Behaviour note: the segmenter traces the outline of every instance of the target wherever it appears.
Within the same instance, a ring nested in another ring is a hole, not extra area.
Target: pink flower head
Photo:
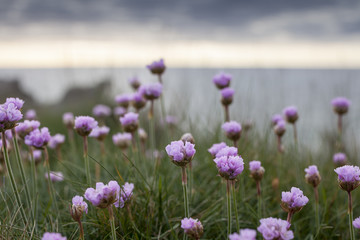
[[[218,87],[216,88],[222,89],[229,86],[232,78],[232,76],[228,74],[224,73],[219,73],[213,77],[213,83]]]
[[[139,110],[146,106],[146,100],[143,95],[139,92],[135,92],[132,96],[132,104],[135,109]]]
[[[213,144],[211,148],[208,149],[208,151],[214,158],[218,152],[222,149],[226,147],[227,147],[226,143],[222,142],[221,143]],[[237,155],[237,152],[236,153]]]
[[[44,127],[40,129],[36,129],[29,133],[25,138],[25,144],[36,148],[41,149],[47,145],[51,138],[51,136],[47,127]]]
[[[334,98],[331,102],[332,106],[333,106],[334,112],[340,115],[342,115],[348,112],[349,107],[351,104],[351,103],[347,98],[343,97],[336,97],[338,98]]]
[[[72,203],[71,214],[72,218],[76,221],[80,221],[84,212],[87,214],[88,212],[88,207],[87,203],[83,200],[83,197],[77,195],[72,198]]]
[[[118,133],[114,135],[113,134],[112,138],[114,145],[122,149],[125,149],[131,145],[132,137],[133,136],[129,133]]]
[[[102,208],[106,208],[117,201],[118,201],[117,195],[120,190],[120,188],[119,184],[115,181],[110,181],[107,185],[103,185],[105,184],[101,182],[96,183],[96,189],[92,188],[88,188],[85,193],[85,198],[89,201],[96,207]]]
[[[290,240],[294,238],[294,235],[292,231],[287,229],[291,228],[290,227],[290,225],[287,221],[280,219],[269,217],[271,218],[265,218],[260,220],[260,225],[257,229],[262,235],[265,240]]]
[[[120,106],[125,108],[129,108],[128,107],[132,98],[131,94],[120,94],[115,97],[115,102]]]
[[[50,178],[52,182],[60,182],[64,180],[64,177],[62,173],[61,172],[57,172],[51,171],[50,174]],[[48,179],[48,175],[49,174],[45,173],[45,178]]]
[[[132,77],[128,79],[128,81],[132,88],[136,90],[137,89],[139,88],[141,84],[140,80],[136,77]]]
[[[229,236],[229,240],[256,240],[256,236],[257,234],[255,230],[249,229],[242,229],[241,231],[240,229],[240,234],[236,233],[230,234]]]
[[[114,116],[118,118],[124,116],[126,114],[127,110],[126,108],[119,106],[120,107],[115,107],[113,110],[113,112]]]
[[[282,197],[281,201],[282,201],[281,205],[284,210],[288,212],[296,212],[301,210],[301,208],[307,204],[309,200],[306,196],[304,196],[302,191],[298,188],[294,187],[292,187],[290,192],[282,192]]]
[[[161,75],[165,71],[166,67],[164,63],[164,61],[165,60],[161,59],[158,61],[154,61],[150,64],[146,66],[151,72],[151,73]]]
[[[75,129],[80,136],[88,136],[91,132],[92,130],[98,126],[98,122],[92,117],[88,116],[79,116],[75,118]]]
[[[236,141],[240,138],[241,134],[241,130],[242,130],[241,124],[235,121],[231,121],[229,122],[225,122],[222,126],[222,128],[225,132],[226,136],[231,140]]]
[[[353,223],[352,223],[355,228],[360,229],[360,217],[356,218],[354,221],[353,219]]]
[[[244,169],[244,162],[241,156],[222,156],[214,159],[214,161],[219,172],[220,176],[228,180],[232,180],[236,178],[239,174],[241,174]]]
[[[286,124],[284,120],[279,120],[274,127],[274,130],[275,134],[279,136],[279,137],[283,136],[286,130]]]
[[[165,120],[167,124],[171,126],[175,126],[176,125],[178,121],[176,117],[171,115],[167,115]]]
[[[312,165],[305,169],[306,174],[305,176],[306,182],[312,185],[313,187],[317,187],[319,184],[321,180],[320,174],[318,170],[316,165]]]
[[[47,232],[42,236],[41,240],[67,240],[67,238],[62,236],[60,233],[51,232]]]
[[[279,121],[283,120],[283,118],[280,114],[276,114],[272,117],[271,121],[273,126],[275,126]]]
[[[102,104],[100,104],[96,105],[93,109],[93,111],[92,111],[94,116],[98,118],[103,118],[107,117],[111,115],[111,108],[107,106]]]
[[[106,137],[110,131],[110,128],[106,126],[100,126],[102,127],[97,126],[99,127],[94,128],[90,134],[89,137],[91,137],[95,138],[100,141],[103,141]]]
[[[232,147],[226,146],[222,148],[216,153],[216,158],[224,156],[237,156],[238,154],[238,149],[236,147]]]
[[[346,154],[344,153],[339,152],[339,153],[334,154],[333,158],[333,162],[338,165],[345,165],[347,160]]]
[[[119,199],[113,204],[117,207],[124,208],[125,204],[129,203],[133,194],[134,185],[135,184],[126,182],[120,189],[120,190],[117,197]]]
[[[39,128],[40,124],[40,122],[35,120],[30,120],[32,121],[26,120],[23,122],[18,124],[15,128],[15,130],[17,134],[20,138],[24,139],[26,135],[27,135],[32,131]]]
[[[11,104],[15,104],[13,105],[19,110],[21,110],[23,106],[24,102],[22,99],[16,98],[7,98],[5,104],[4,102],[4,107],[8,108],[7,107]]]
[[[25,114],[25,119],[30,120],[35,120],[37,117],[36,111],[33,109],[29,109]]]
[[[184,166],[188,164],[192,159],[195,153],[196,153],[195,146],[195,145],[189,142],[185,142],[185,143],[181,140],[177,141],[173,141],[169,144],[167,145],[165,149],[168,155],[175,164],[179,166]]]
[[[150,83],[140,86],[140,87],[138,91],[141,94],[147,99],[150,100],[154,100],[159,98],[162,93],[162,89],[163,87],[161,83]]]
[[[283,111],[283,113],[287,122],[294,124],[297,120],[299,118],[298,113],[298,111],[296,107],[294,106],[288,106],[290,107],[286,107]]]
[[[125,132],[133,132],[137,130],[139,122],[138,118],[139,116],[139,114],[131,112],[128,113],[127,113],[122,117],[120,117],[120,121],[123,128]]]
[[[338,175],[338,180],[340,187],[344,190],[348,192],[350,192],[355,189],[360,185],[360,170],[358,166],[354,166],[346,165],[345,166],[339,167],[334,170]]]
[[[63,123],[69,128],[73,128],[74,126],[74,117],[73,113],[69,112],[67,112],[63,114]]]
[[[222,104],[226,106],[226,105],[230,105],[231,104],[233,100],[233,96],[235,92],[232,88],[228,87],[221,89],[222,100],[221,98],[221,100]]]
[[[189,218],[185,218],[181,220],[181,228],[184,229],[185,234],[186,234],[191,238],[196,239],[200,239],[200,238],[203,234],[203,227],[201,223],[198,219]]]
[[[21,112],[19,107],[21,106],[22,108],[23,101],[21,100],[20,99],[16,100],[13,98],[9,99],[9,97],[4,104],[0,105],[0,132],[10,129],[14,128],[15,127],[17,122],[22,119],[23,116]],[[22,101],[21,105],[18,101]]]
[[[54,134],[56,135],[52,136],[48,144],[50,148],[55,149],[59,148],[65,141],[65,136],[62,134]]]

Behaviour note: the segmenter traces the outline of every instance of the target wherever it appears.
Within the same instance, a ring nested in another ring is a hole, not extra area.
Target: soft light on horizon
[[[143,42],[92,40],[53,40],[0,42],[0,68],[51,68],[74,67],[142,67],[152,61],[162,57],[170,67],[194,67],[239,68],[243,67],[256,68],[360,68],[360,45],[355,42],[308,42],[304,41],[294,42],[287,41],[281,42],[233,42],[229,43],[210,41],[185,41]]]

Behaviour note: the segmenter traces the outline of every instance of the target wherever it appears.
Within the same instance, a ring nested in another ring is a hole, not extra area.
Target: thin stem
[[[182,168],[182,184],[183,188],[184,202],[185,217],[189,217],[190,214],[189,213],[188,196],[187,189],[187,179],[186,168],[184,165]]]
[[[20,199],[20,195],[18,191],[14,176],[14,174],[13,174],[10,162],[7,149],[6,136],[4,131],[2,131],[2,137],[3,153],[6,167],[8,171],[10,180],[11,186],[13,190],[17,204],[20,209],[20,213],[25,226],[28,224],[28,223],[24,209]]]
[[[230,120],[229,109],[228,105],[224,105],[225,117],[225,122],[229,122]]]
[[[348,206],[349,222],[350,234],[351,240],[355,240],[355,235],[353,225],[353,220],[352,203],[352,198],[350,190],[348,193]]]
[[[342,133],[342,115],[340,114],[338,114],[338,131],[340,137]]]
[[[291,220],[293,215],[293,212],[290,211],[288,212],[287,221],[290,225],[291,224]]]
[[[293,126],[293,130],[294,138],[295,145],[297,145],[298,141],[297,132],[296,124],[294,122]]]
[[[86,176],[88,186],[91,186],[91,181],[90,166],[88,156],[88,145],[87,136],[84,136],[83,139],[83,143],[84,143],[83,147],[84,153],[84,160],[85,164]]]
[[[260,220],[262,213],[261,215],[262,210],[261,201],[261,188],[260,181],[256,181],[257,190],[258,204],[258,216]]]
[[[234,147],[238,148],[237,147],[237,143],[238,141],[236,139],[234,142],[233,140]]]
[[[25,193],[28,206],[30,209],[32,206],[31,201],[30,194],[27,182],[26,183],[26,178],[24,169],[19,149],[18,142],[16,137],[16,133],[14,129],[12,129],[13,139],[13,143],[15,148],[16,158],[20,171],[21,179],[25,189]],[[32,220],[34,220],[34,216],[32,211],[31,209],[31,214]]]
[[[189,169],[188,174],[189,172],[188,176],[189,174],[189,192],[188,190],[189,196],[189,204],[191,204],[192,194],[192,185],[193,181],[192,176],[193,178],[192,171],[192,162],[189,162]]]
[[[277,143],[278,151],[279,153],[283,153],[283,150],[281,140],[281,136],[277,136]]]
[[[84,232],[81,220],[78,221],[80,233],[79,232],[80,237],[79,235],[80,240],[84,240]]]
[[[112,240],[116,240],[117,239],[116,237],[116,233],[115,222],[113,212],[112,204],[108,207],[109,215],[109,219],[111,226],[112,236]]]
[[[230,186],[230,184],[231,184],[229,180],[227,180],[227,189],[226,187],[227,193],[226,192],[227,198],[227,214],[228,222],[227,235],[228,237],[231,233],[231,204]]]
[[[316,228],[316,233],[317,235],[320,230],[320,224],[319,207],[319,203],[318,188],[316,187],[314,187],[315,203],[315,212]]]
[[[238,214],[237,203],[235,188],[235,181],[233,181],[235,180],[231,181],[232,189],[232,194],[234,207],[235,211],[236,221],[236,229],[240,229],[239,220]]]
[[[150,107],[148,115],[148,119],[151,121],[153,119],[154,105],[154,100],[150,100]]]

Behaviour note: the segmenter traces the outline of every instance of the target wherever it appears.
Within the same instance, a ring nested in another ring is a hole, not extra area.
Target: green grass
[[[160,114],[155,113],[155,148],[163,152],[158,167],[155,171],[156,159],[131,148],[124,154],[112,144],[111,135],[121,130],[116,121],[108,119],[107,125],[112,129],[106,141],[106,158],[101,160],[99,143],[94,139],[89,138],[89,157],[93,188],[95,184],[95,164],[101,164],[101,181],[106,183],[111,180],[117,180],[121,185],[129,181],[135,184],[134,194],[129,209],[114,209],[117,239],[183,239],[183,232],[180,227],[180,222],[184,215],[183,193],[181,179],[181,168],[173,164],[164,151],[165,146],[172,140],[178,140],[184,132],[191,132],[195,138],[197,151],[193,160],[192,187],[189,202],[189,210],[191,218],[198,218],[204,226],[204,236],[200,239],[227,239],[226,183],[217,174],[217,169],[207,149],[214,143],[225,141],[230,145],[221,131],[219,121],[217,129],[198,130],[195,122],[185,121],[181,126],[170,133],[167,127],[159,124]],[[297,239],[349,239],[347,208],[347,194],[338,187],[336,175],[333,170],[332,155],[336,150],[334,144],[334,132],[327,131],[318,151],[310,151],[308,146],[300,144],[297,148],[293,145],[292,132],[290,126],[283,142],[285,146],[285,153],[281,155],[276,151],[276,139],[270,127],[265,126],[261,129],[252,129],[248,134],[247,141],[243,137],[238,144],[240,153],[245,162],[245,170],[238,178],[235,191],[240,228],[250,228],[255,229],[259,226],[258,205],[255,181],[249,176],[248,163],[252,160],[260,160],[266,171],[261,183],[263,208],[262,217],[278,217],[285,220],[287,215],[280,207],[281,191],[289,191],[292,186],[299,187],[310,200],[302,210],[294,215],[291,227]],[[87,187],[82,145],[82,138],[75,134],[75,145],[71,146],[68,142],[62,146],[63,161],[59,161],[54,151],[50,150],[50,170],[63,172],[65,181],[53,183],[55,198],[60,214],[55,211],[49,193],[47,183],[44,177],[46,170],[42,163],[37,166],[37,186],[39,195],[31,195],[32,208],[26,205],[26,190],[21,182],[21,173],[15,162],[15,151],[10,151],[10,159],[27,218],[31,219],[31,212],[36,206],[36,227],[30,222],[25,227],[7,175],[3,175],[0,193],[0,235],[5,239],[41,239],[42,234],[47,231],[58,231],[69,239],[78,239],[79,230],[77,224],[71,217],[69,212],[72,196],[83,195]],[[111,234],[108,211],[95,208],[89,203],[89,213],[82,218],[86,239],[111,239]],[[311,164],[318,165],[322,179],[319,189],[321,231],[316,235],[315,201],[312,187],[305,182],[304,169]],[[60,114],[56,120],[44,121],[54,135],[53,129],[60,129],[66,135],[66,126],[62,127]],[[26,180],[31,193],[33,192],[33,185],[31,181],[31,165],[23,157]],[[354,218],[360,215],[359,201],[360,195],[359,190],[354,190],[353,195]],[[147,111],[142,111],[141,116],[141,126],[149,133]],[[356,148],[346,150],[351,164],[357,164]],[[236,217],[233,211],[231,232],[236,232]],[[279,177],[279,187],[272,187],[272,180]],[[153,142],[150,135],[147,142],[147,149],[151,149]],[[27,147],[20,141],[20,149],[26,153]],[[156,108],[160,108],[160,102],[155,102]]]

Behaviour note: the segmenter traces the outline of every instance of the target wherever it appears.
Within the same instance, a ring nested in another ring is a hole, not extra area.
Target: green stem
[[[236,229],[238,230],[240,229],[239,220],[238,214],[237,203],[236,197],[235,186],[235,181],[233,180],[231,184],[232,186],[232,194],[234,207],[235,211],[236,221]]]
[[[36,224],[37,218],[37,192],[38,194],[37,185],[37,174],[36,170],[35,161],[33,156],[33,152],[31,146],[29,146],[30,159],[31,163],[31,170],[32,174],[31,174],[33,186],[33,210],[34,220],[34,224]],[[37,231],[37,224],[36,226],[36,233]]]
[[[230,184],[231,184],[229,180],[227,180],[227,209],[228,226],[227,231],[227,235],[228,237],[231,233],[231,204],[230,186]]]
[[[84,240],[84,232],[81,220],[78,221],[79,227],[80,234],[79,232],[80,237],[79,235],[80,240]]]
[[[315,211],[316,227],[316,236],[319,233],[320,229],[320,222],[319,209],[318,188],[316,187],[314,188],[315,198]]]
[[[17,187],[14,176],[11,166],[9,158],[7,149],[6,136],[4,131],[2,131],[2,139],[3,151],[5,162],[6,167],[8,171],[11,185],[12,188],[15,196],[16,201],[20,210],[20,213],[25,226],[28,224],[28,223],[24,209],[20,199],[20,195],[18,190]]]
[[[21,156],[19,150],[18,142],[16,136],[15,130],[13,129],[12,128],[13,139],[13,143],[15,147],[15,152],[16,158],[20,171],[21,179],[25,189],[25,193],[28,207],[31,209],[32,208],[31,200],[28,185],[26,181],[26,178],[24,168],[22,162]],[[32,220],[34,220],[34,216],[32,210],[30,210],[31,214]]]
[[[116,237],[116,233],[115,222],[113,212],[112,204],[108,207],[109,215],[109,220],[111,225],[112,239],[112,240],[116,240],[117,239]]]
[[[261,194],[260,181],[256,181],[257,189],[258,205],[258,218],[261,219],[262,211],[261,198]]]
[[[182,168],[182,184],[183,188],[184,202],[185,217],[189,217],[190,214],[189,213],[188,196],[187,189],[187,179],[186,168],[184,165]]]
[[[88,156],[88,145],[87,136],[84,136],[83,139],[84,158],[86,174],[86,177],[88,186],[91,186],[91,181],[90,166]]]
[[[352,199],[351,192],[348,192],[348,201],[349,199],[348,206],[349,222],[350,234],[351,240],[355,240],[355,235],[353,225],[353,220],[352,203]]]

